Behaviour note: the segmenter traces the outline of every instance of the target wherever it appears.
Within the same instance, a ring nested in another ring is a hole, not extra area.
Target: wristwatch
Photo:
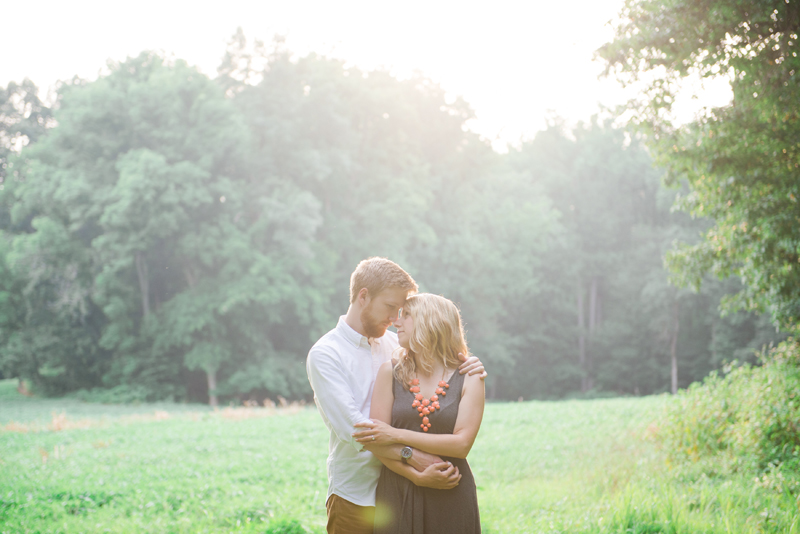
[[[407,464],[409,459],[412,457],[413,450],[410,446],[405,446],[401,451],[401,458],[402,462]]]

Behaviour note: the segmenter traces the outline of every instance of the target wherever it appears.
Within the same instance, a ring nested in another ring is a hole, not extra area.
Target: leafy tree
[[[537,365],[548,356],[542,341],[551,337],[544,323],[531,319],[543,312],[543,297],[548,288],[546,264],[556,243],[560,226],[550,201],[537,186],[524,179],[523,175],[508,166],[502,157],[492,152],[489,146],[470,136],[465,136],[467,142],[436,183],[432,192],[436,203],[425,217],[436,239],[421,240],[409,253],[409,259],[423,290],[442,294],[458,303],[465,321],[471,348],[493,371],[488,382],[488,395],[493,398],[516,398],[520,395],[531,396],[542,374]]]
[[[348,301],[347,278],[359,260],[370,255],[389,256],[408,268],[425,290],[445,294],[460,304],[469,323],[471,346],[487,362],[498,366],[493,381],[502,375],[512,380],[514,361],[529,358],[524,348],[524,331],[516,332],[518,318],[506,307],[512,298],[534,298],[542,288],[535,269],[544,259],[552,218],[546,197],[509,170],[487,144],[463,128],[472,113],[463,101],[448,102],[441,88],[420,77],[399,81],[383,71],[366,72],[346,67],[343,62],[314,56],[294,59],[278,43],[271,53],[258,46],[248,49],[242,35],[235,36],[220,72],[220,81],[245,113],[254,137],[254,162],[264,173],[290,182],[320,200],[323,222],[317,237],[317,247],[331,263],[319,266],[314,285],[323,305],[306,344],[334,325],[336,315],[345,311]],[[252,71],[254,65],[267,65],[263,70]],[[259,80],[251,86],[245,80]]]
[[[618,377],[627,376],[631,389],[650,389],[642,383],[642,372],[635,369],[649,358],[642,346],[626,346],[638,337],[634,331],[645,332],[635,314],[628,313],[630,300],[636,298],[637,285],[641,290],[649,273],[660,272],[658,241],[658,213],[653,209],[658,186],[658,176],[646,154],[636,142],[626,147],[624,132],[593,121],[567,132],[562,124],[555,123],[524,147],[516,159],[516,165],[525,168],[531,180],[539,184],[553,201],[563,226],[560,247],[551,257],[555,267],[548,278],[561,289],[555,301],[559,303],[557,319],[564,333],[558,350],[572,365],[571,378],[583,393],[596,388],[623,387]]]
[[[387,255],[407,265],[412,249],[437,238],[427,219],[428,212],[441,206],[433,192],[449,172],[449,165],[456,162],[468,139],[461,127],[470,113],[463,102],[446,103],[443,90],[420,77],[400,82],[386,72],[363,72],[356,68],[346,68],[344,62],[312,55],[295,59],[278,44],[270,52],[256,46],[254,50],[246,49],[246,43],[237,37],[230,47],[218,81],[230,91],[245,117],[252,134],[252,162],[259,173],[285,183],[289,183],[319,200],[322,220],[315,248],[320,265],[312,281],[325,303],[317,312],[315,332],[302,342],[307,343],[328,329],[335,317],[346,309],[348,298],[346,281],[355,265],[367,255]],[[260,80],[253,86],[239,80]],[[249,70],[263,64],[263,70]]]
[[[9,157],[19,152],[22,147],[35,142],[45,133],[51,118],[51,110],[39,99],[37,87],[28,78],[20,84],[11,81],[5,88],[0,87],[0,187],[4,183],[8,174]]]
[[[0,306],[4,311],[0,331],[3,346],[0,352],[0,363],[6,375],[29,379],[42,392],[56,394],[93,385],[99,380],[102,371],[97,365],[104,355],[97,342],[99,336],[97,311],[88,298],[91,281],[86,275],[90,257],[85,249],[79,246],[59,222],[45,217],[36,217],[32,224],[34,231],[4,242],[5,248],[5,271],[9,276],[4,281],[3,301]]]
[[[18,278],[7,257],[11,252],[11,237],[9,232],[28,226],[31,221],[24,221],[22,227],[12,226],[10,214],[11,210],[10,193],[15,181],[12,161],[22,148],[34,142],[45,133],[51,115],[50,110],[38,97],[38,89],[30,80],[26,79],[20,84],[11,81],[6,88],[0,87],[0,270],[2,274],[0,282],[0,346],[5,346],[13,332],[18,329],[25,308],[22,295],[24,288],[22,280]],[[5,369],[5,374],[15,375],[18,364],[10,363],[17,358],[0,352],[0,374]]]
[[[639,138],[626,138],[626,131],[596,121],[576,127],[570,133],[557,121],[511,156],[511,164],[545,191],[558,212],[561,228],[555,245],[546,249],[542,275],[545,299],[531,315],[547,325],[534,343],[545,344],[549,358],[537,371],[544,384],[557,387],[550,391],[589,390],[643,393],[674,390],[702,377],[714,366],[733,355],[714,356],[710,334],[713,322],[717,327],[716,343],[726,338],[728,320],[715,321],[720,297],[726,293],[719,282],[707,284],[703,293],[698,295],[669,286],[662,258],[675,239],[688,240],[709,222],[670,211],[676,192],[660,186],[661,171],[654,168],[650,157]],[[735,343],[743,348],[759,339],[775,340],[774,329],[754,326],[759,320],[758,315],[744,314],[738,317],[744,327]]]
[[[106,321],[98,345],[111,354],[103,377],[107,385],[145,386],[151,396],[184,395],[179,378],[184,367],[206,372],[210,402],[217,401],[218,374],[227,365],[229,375],[255,354],[252,346],[262,344],[266,325],[285,321],[271,309],[295,298],[297,262],[307,258],[297,253],[316,228],[315,202],[288,189],[278,190],[274,182],[252,171],[242,152],[248,145],[247,129],[219,86],[181,61],[170,64],[155,54],[145,54],[113,67],[110,75],[90,84],[72,84],[63,88],[57,117],[59,124],[46,139],[26,153],[25,181],[16,189],[18,218],[37,211],[66,231],[65,241],[78,243],[92,260],[83,272],[90,278],[91,300],[99,306]],[[15,238],[22,243],[38,238],[36,233]],[[290,208],[303,208],[305,215],[296,217]]]
[[[40,391],[53,394],[88,386],[99,380],[99,371],[95,365],[101,351],[97,346],[97,327],[91,303],[87,300],[89,280],[83,275],[89,259],[58,222],[39,217],[35,210],[15,219],[11,214],[15,206],[15,191],[22,187],[23,177],[18,170],[25,161],[18,156],[21,149],[32,146],[45,135],[52,122],[52,111],[39,99],[37,87],[27,78],[21,84],[11,83],[5,88],[0,88],[0,272],[0,367],[4,375],[29,378]],[[31,237],[23,242],[13,238],[15,233]]]
[[[732,309],[768,309],[775,321],[790,329],[800,323],[800,211],[798,183],[800,123],[796,104],[800,97],[797,75],[800,65],[797,42],[800,20],[798,3],[785,1],[675,0],[628,0],[614,40],[598,52],[608,62],[607,73],[614,73],[624,82],[645,83],[643,97],[633,104],[656,142],[660,163],[667,167],[671,184],[687,178],[692,192],[679,200],[679,206],[696,216],[709,217],[715,222],[698,244],[680,246],[668,258],[677,281],[699,286],[707,271],[721,277],[740,275],[744,287],[736,296],[725,299]],[[687,125],[674,127],[668,119],[682,81],[691,75],[706,78],[726,76],[734,93],[732,104],[709,110]]]

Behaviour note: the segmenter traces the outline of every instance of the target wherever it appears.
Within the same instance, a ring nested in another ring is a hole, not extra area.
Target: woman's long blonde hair
[[[421,293],[409,297],[402,308],[402,314],[412,316],[414,323],[413,332],[409,339],[409,350],[401,348],[398,362],[394,368],[394,376],[408,389],[409,383],[416,373],[418,369],[426,374],[432,373],[435,361],[441,362],[446,369],[456,369],[462,362],[457,355],[461,353],[466,359],[469,354],[459,310],[453,302],[441,296],[428,293]]]

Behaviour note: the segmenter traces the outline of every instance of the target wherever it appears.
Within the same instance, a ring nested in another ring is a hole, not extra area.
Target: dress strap
[[[459,369],[456,369],[451,376],[448,382],[449,386],[448,393],[459,399],[461,398],[461,392],[463,388],[464,379],[465,375],[460,373]]]
[[[395,399],[399,398],[403,393],[405,389],[396,376],[392,371],[393,394]],[[394,359],[392,362],[393,366],[395,365]]]

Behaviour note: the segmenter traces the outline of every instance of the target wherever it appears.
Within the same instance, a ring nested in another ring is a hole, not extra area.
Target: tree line
[[[688,385],[729,360],[753,360],[755,350],[782,338],[769,316],[746,309],[719,316],[719,301],[742,290],[739,280],[706,278],[697,292],[670,286],[662,258],[676,240],[696,245],[714,222],[670,209],[686,181],[667,188],[641,138],[598,118],[571,128],[556,119],[534,138],[501,155],[464,126],[474,115],[466,101],[448,99],[442,88],[421,76],[400,80],[381,70],[365,71],[315,54],[297,58],[279,44],[249,46],[240,31],[233,39],[213,80],[185,62],[150,53],[109,65],[109,72],[92,83],[78,78],[61,84],[52,107],[42,103],[32,83],[10,84],[0,94],[0,369],[3,376],[24,379],[43,394],[123,401],[166,399],[219,402],[270,397],[311,398],[303,364],[309,347],[347,310],[349,274],[360,259],[376,255],[389,257],[410,271],[423,290],[446,295],[461,306],[471,350],[483,359],[490,373],[488,396],[498,399],[657,393]]]

